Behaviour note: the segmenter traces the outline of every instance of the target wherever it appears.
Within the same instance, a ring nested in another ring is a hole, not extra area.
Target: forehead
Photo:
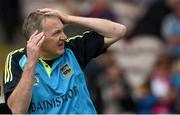
[[[59,29],[63,29],[64,25],[63,27],[63,24],[59,18],[54,16],[49,16],[47,17],[46,17],[43,19],[41,24],[42,24],[43,31],[44,30],[50,30]]]

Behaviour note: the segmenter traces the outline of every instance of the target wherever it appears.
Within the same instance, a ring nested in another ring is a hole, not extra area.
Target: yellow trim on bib
[[[44,61],[40,58],[39,60],[40,60],[46,71],[50,79],[51,73],[52,68]]]

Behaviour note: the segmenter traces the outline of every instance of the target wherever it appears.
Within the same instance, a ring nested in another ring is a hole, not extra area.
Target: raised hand
[[[40,56],[40,52],[42,44],[45,38],[44,33],[43,32],[39,33],[38,33],[37,29],[31,36],[29,40],[27,42],[27,52],[28,60],[30,60],[36,63]]]
[[[55,10],[47,8],[42,8],[44,9],[37,9],[38,12],[44,13],[48,15],[54,15],[59,17],[61,21],[65,24],[68,24],[69,22],[69,15],[63,13],[58,10]]]

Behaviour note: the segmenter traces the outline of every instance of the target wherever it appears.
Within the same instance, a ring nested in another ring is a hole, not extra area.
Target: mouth
[[[60,43],[62,44],[58,44],[59,49],[60,48],[63,48],[64,47],[64,43]]]

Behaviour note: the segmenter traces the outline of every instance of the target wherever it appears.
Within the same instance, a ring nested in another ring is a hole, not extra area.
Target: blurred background
[[[2,86],[2,78],[4,69],[5,59],[8,53],[14,49],[24,47],[26,43],[21,31],[21,27],[24,19],[31,12],[38,8],[53,8],[72,15],[92,17],[97,17],[107,19],[121,23],[128,27],[128,33],[124,38],[111,46],[106,53],[92,60],[92,62],[86,67],[87,84],[98,113],[156,113],[160,114],[165,113],[180,113],[180,0],[0,0],[0,80],[0,103],[4,102]],[[90,29],[74,25],[67,25],[65,28],[65,33],[70,37],[77,34],[81,34]]]

